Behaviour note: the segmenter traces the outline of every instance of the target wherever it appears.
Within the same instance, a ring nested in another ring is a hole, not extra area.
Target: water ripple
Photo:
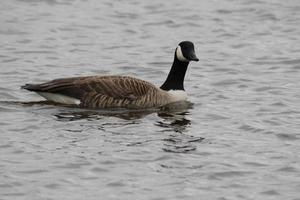
[[[264,0],[184,1],[116,1],[24,0],[0,2],[1,21],[0,40],[0,150],[0,199],[107,199],[200,199],[253,199],[255,193],[255,199],[299,199],[299,115],[299,76],[300,6],[297,1]],[[81,109],[54,104],[44,101],[37,95],[18,88],[25,83],[37,83],[57,78],[98,74],[102,75],[117,74],[136,76],[159,86],[164,81],[171,66],[176,46],[183,40],[194,41],[199,62],[191,62],[186,75],[185,89],[189,96],[188,105],[173,105],[160,110],[140,111],[112,111]]]

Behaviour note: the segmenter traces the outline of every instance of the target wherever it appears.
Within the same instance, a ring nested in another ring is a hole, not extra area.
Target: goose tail
[[[31,91],[41,91],[41,89],[39,85],[37,84],[26,84],[22,86],[21,85],[21,89],[25,89]]]

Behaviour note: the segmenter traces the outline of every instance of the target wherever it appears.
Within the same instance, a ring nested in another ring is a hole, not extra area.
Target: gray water
[[[149,200],[178,199],[216,199],[221,200],[244,199],[269,199],[300,200],[300,20],[300,0],[226,0],[222,1],[176,0],[171,1],[153,0],[112,1],[82,0],[2,0],[0,4],[0,193],[0,199],[79,199],[145,199]],[[76,76],[117,74],[134,76],[151,82],[159,86],[165,79],[170,67],[177,44],[183,40],[194,41],[200,62],[190,63],[185,82],[185,87],[192,105],[183,110],[156,112],[110,112],[69,108],[44,103],[42,97],[19,88],[26,83],[38,83],[57,78]]]

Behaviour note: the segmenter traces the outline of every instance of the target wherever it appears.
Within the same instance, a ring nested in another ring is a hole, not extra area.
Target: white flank
[[[183,90],[171,90],[167,92],[169,93],[171,97],[171,101],[174,102],[183,101],[187,100],[187,95],[185,91]]]
[[[179,60],[183,62],[189,62],[189,60],[184,57],[180,46],[178,46],[176,50],[176,55]]]
[[[80,100],[75,98],[59,94],[50,93],[46,92],[36,92],[40,95],[46,99],[50,101],[52,101],[58,103],[75,105],[79,105],[80,104]]]

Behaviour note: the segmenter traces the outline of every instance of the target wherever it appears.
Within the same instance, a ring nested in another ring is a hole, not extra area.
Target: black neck
[[[184,90],[184,79],[189,62],[183,62],[177,59],[176,53],[175,51],[174,61],[170,71],[166,80],[160,88],[167,91],[170,90]]]

